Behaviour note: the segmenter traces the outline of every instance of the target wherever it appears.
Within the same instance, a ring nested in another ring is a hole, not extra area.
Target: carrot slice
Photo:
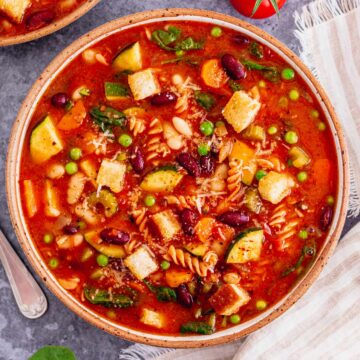
[[[67,131],[68,130],[72,130],[77,128],[81,126],[82,123],[86,116],[86,109],[84,105],[82,100],[78,100],[75,104],[70,111],[65,114],[57,125],[58,129]]]
[[[24,180],[23,183],[24,189],[25,203],[28,214],[30,218],[34,216],[37,213],[38,209],[34,184],[31,180]]]
[[[228,82],[228,77],[226,73],[222,67],[219,59],[210,59],[205,62],[202,67],[201,72],[201,76],[205,84],[210,87],[215,88],[219,88],[226,84],[227,80]]]

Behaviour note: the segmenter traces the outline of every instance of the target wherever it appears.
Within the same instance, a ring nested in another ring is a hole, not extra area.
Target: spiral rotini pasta
[[[158,118],[154,118],[150,124],[150,128],[148,133],[149,139],[147,145],[147,150],[146,161],[150,161],[154,164],[158,163],[157,162],[159,157],[163,157],[169,154],[170,150],[166,144],[163,141],[162,132],[163,134],[163,127],[160,120]]]
[[[240,162],[236,160],[233,160],[229,162],[229,167],[227,181],[227,186],[230,193],[230,194],[227,200],[229,201],[233,201],[237,199],[239,194],[242,187],[241,182],[243,173],[242,170],[242,162]]]
[[[144,132],[146,128],[146,127],[144,119],[139,118],[135,116],[130,116],[129,119],[129,127],[130,131],[132,131],[135,137],[136,136]]]
[[[205,199],[199,197],[195,195],[191,196],[178,195],[178,196],[173,195],[169,195],[164,197],[168,203],[169,204],[177,205],[180,209],[189,208],[196,208],[200,207],[204,205]]]
[[[181,249],[177,249],[172,244],[169,248],[168,253],[164,257],[167,261],[172,261],[176,264],[188,269],[194,273],[198,274],[199,276],[203,277],[207,276],[208,272],[212,272],[218,260],[218,257],[215,252],[209,252],[205,254],[202,261]]]
[[[148,226],[147,210],[144,208],[140,208],[138,209],[134,209],[131,213],[131,214],[134,219],[135,223],[138,227],[139,231],[143,236],[146,241],[151,241],[151,235]]]

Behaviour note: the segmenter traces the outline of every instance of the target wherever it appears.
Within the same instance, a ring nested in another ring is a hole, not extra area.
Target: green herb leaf
[[[305,245],[303,248],[300,256],[296,263],[291,267],[284,271],[281,275],[281,277],[285,277],[287,276],[299,268],[302,264],[305,259],[306,256],[315,258],[316,252],[316,244],[314,243],[311,245]]]
[[[228,82],[228,84],[232,90],[234,92],[239,91],[243,89],[243,86],[237,82],[233,80],[230,79]]]
[[[176,50],[185,50],[183,51],[196,50],[203,49],[204,44],[202,41],[196,42],[192,37],[188,37],[176,45]]]
[[[99,127],[103,132],[110,131],[113,126],[124,126],[125,124],[126,117],[124,113],[110,107],[100,107],[95,107],[90,110],[90,114],[95,124],[99,126]]]
[[[215,99],[212,95],[198,90],[194,92],[195,99],[198,104],[208,111],[212,110],[211,109],[215,104]]]
[[[208,323],[202,322],[187,322],[189,323],[182,324],[180,330],[181,333],[190,333],[188,332],[206,335],[210,335],[214,332],[214,328],[210,325]]]
[[[264,57],[263,48],[259,43],[255,42],[251,42],[251,43],[249,47],[249,51],[251,55],[258,59],[262,59]]]
[[[82,88],[79,92],[81,96],[89,96],[90,94],[90,89],[86,88]]]
[[[152,34],[152,40],[158,45],[162,48],[166,50],[174,51],[177,50],[168,46],[168,45],[173,43],[174,42],[179,38],[181,34],[181,30],[175,27],[171,26],[170,26],[167,31],[161,29],[157,30],[155,30]]]
[[[262,71],[263,73],[264,78],[272,82],[276,82],[280,80],[280,71],[274,66],[267,66],[248,60],[243,60],[242,63],[246,67],[251,70],[255,70]]]
[[[128,76],[129,75],[133,74],[133,71],[131,70],[124,70],[120,72],[116,74],[115,73],[115,78],[117,79],[121,79]]]
[[[176,301],[177,298],[176,293],[174,290],[168,287],[164,287],[162,286],[158,287],[153,285],[148,281],[144,280],[144,282],[149,289],[152,293],[156,294],[158,300],[163,302]]]
[[[108,291],[91,287],[85,287],[84,292],[85,298],[91,303],[97,305],[102,305],[106,307],[113,307],[124,308],[132,306],[134,303],[133,299],[126,295],[122,294],[110,294]]]
[[[69,348],[62,346],[45,346],[37,351],[36,353],[31,356],[28,360],[76,360],[76,358],[74,354]]]

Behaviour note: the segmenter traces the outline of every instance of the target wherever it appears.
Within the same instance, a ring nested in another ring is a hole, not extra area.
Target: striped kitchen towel
[[[360,359],[360,223],[342,239],[329,263],[313,286],[297,303],[282,316],[245,339],[226,345],[203,349],[180,350],[155,348],[142,345],[132,345],[119,356],[121,360],[149,359],[164,360],[273,360],[322,360],[340,359],[345,360]],[[313,72],[327,91],[342,122],[349,149],[351,168],[350,174],[351,182],[351,195],[349,207],[349,215],[356,216],[360,214],[360,0],[317,0],[304,7],[300,12],[295,14],[295,19],[298,29],[295,33],[302,46],[301,58]]]

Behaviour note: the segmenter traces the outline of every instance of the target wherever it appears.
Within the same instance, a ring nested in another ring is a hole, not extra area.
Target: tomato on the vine
[[[238,12],[245,16],[250,17],[257,19],[261,19],[273,16],[277,12],[276,7],[276,3],[279,10],[283,7],[284,3],[285,5],[286,0],[231,0],[232,4]]]

